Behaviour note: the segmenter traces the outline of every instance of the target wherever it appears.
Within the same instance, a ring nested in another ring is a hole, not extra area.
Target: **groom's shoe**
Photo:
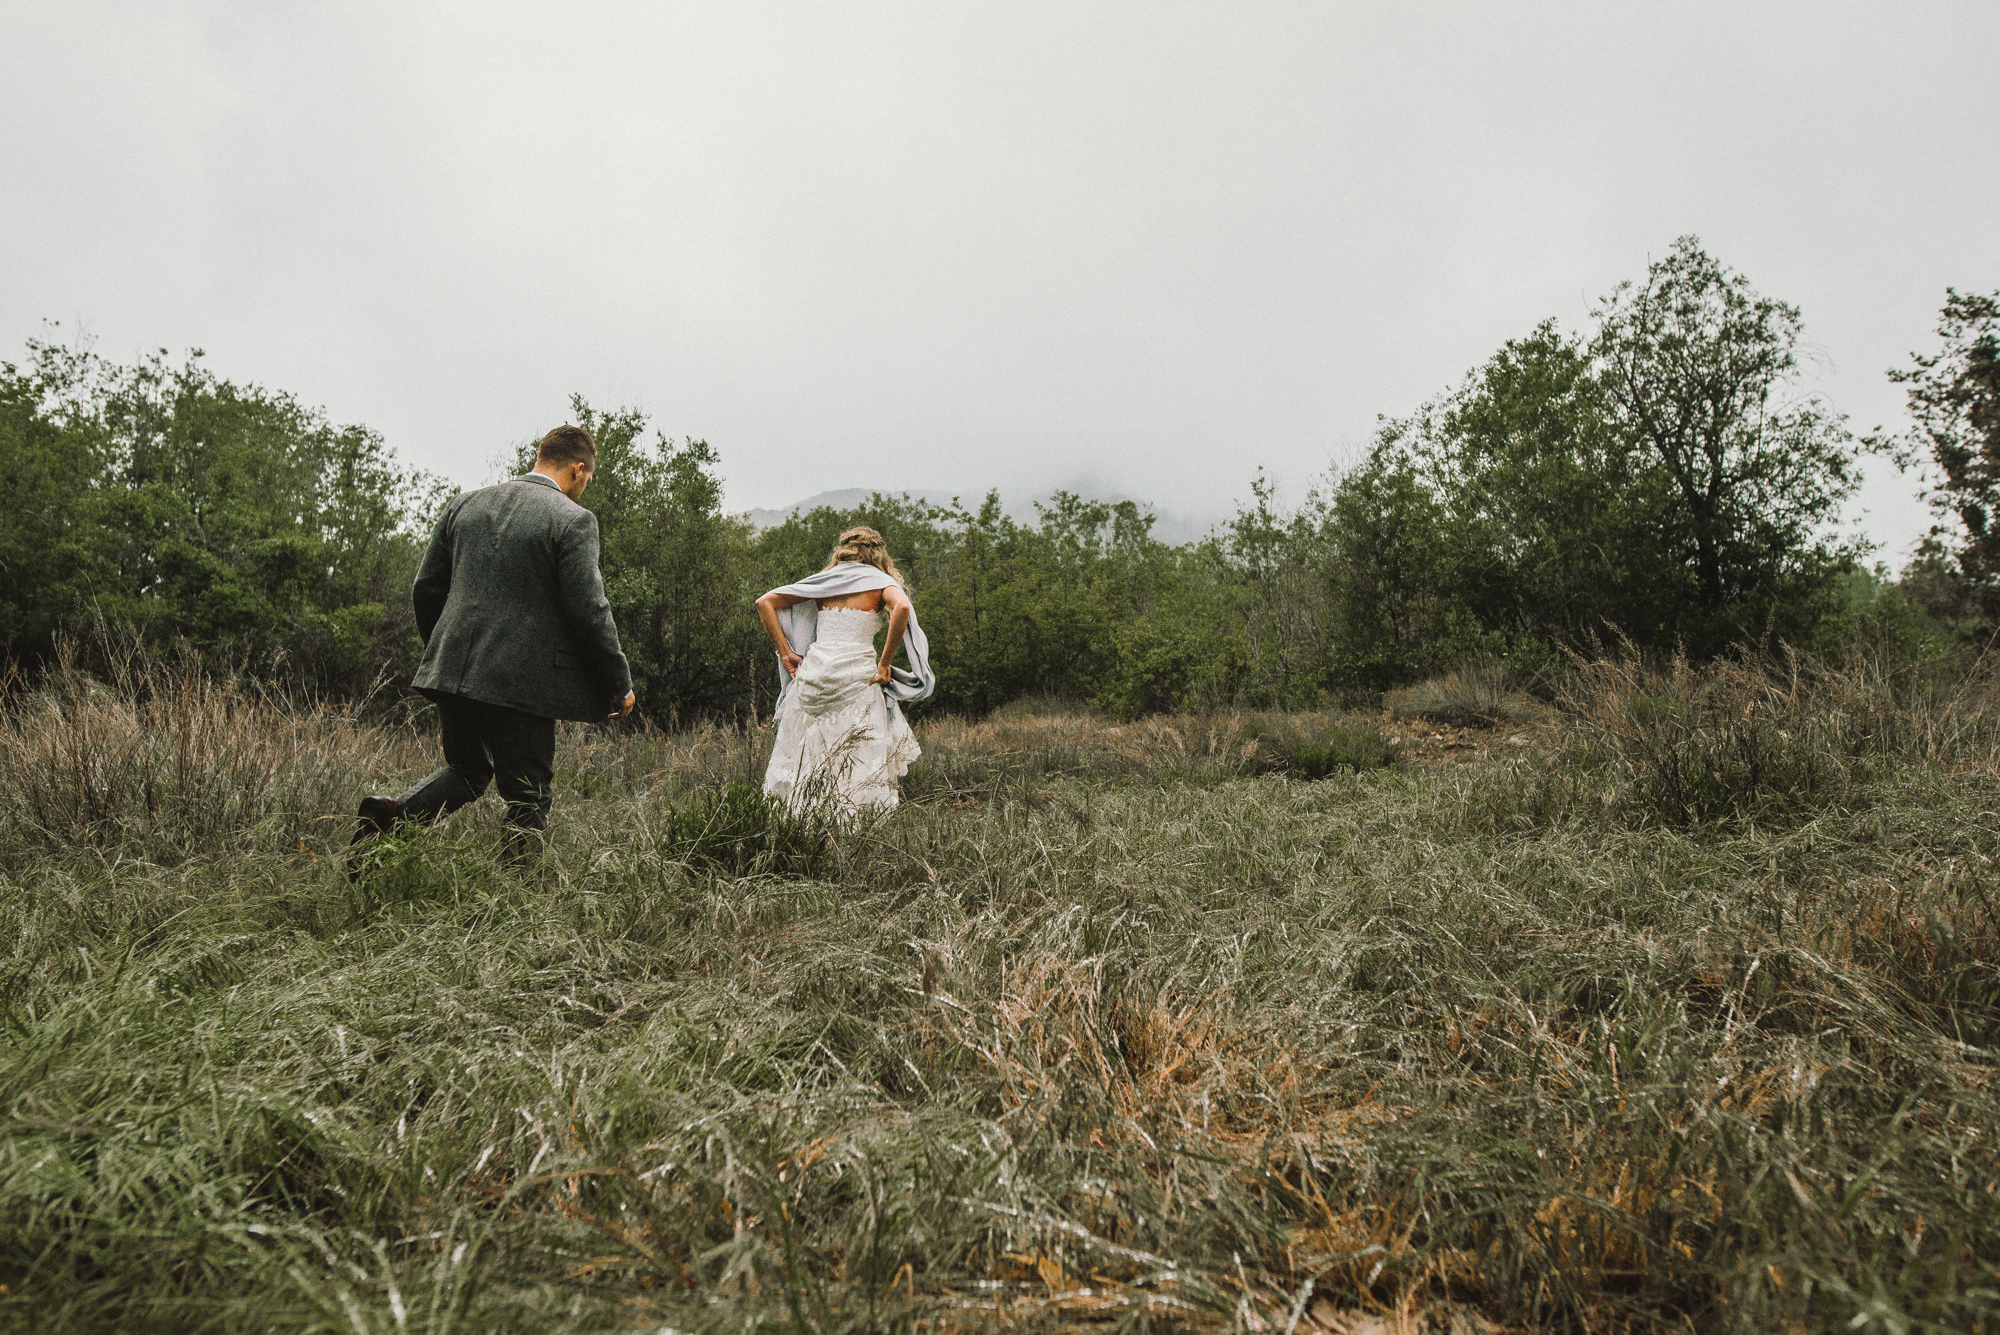
[[[502,845],[502,859],[504,867],[517,875],[525,873],[532,867],[544,848],[545,833],[542,829],[503,824]]]
[[[375,835],[391,833],[401,818],[400,804],[393,798],[377,795],[364,798],[359,805],[357,828],[350,842],[355,844]]]
[[[350,882],[358,882],[368,864],[367,858],[359,855],[356,846],[375,836],[392,832],[401,821],[402,815],[400,804],[393,798],[377,795],[365,798],[360,802],[357,825],[346,859],[346,873]]]

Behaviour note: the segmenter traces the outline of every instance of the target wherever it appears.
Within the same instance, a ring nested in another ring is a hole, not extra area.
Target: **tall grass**
[[[1390,691],[1383,702],[1395,715],[1422,718],[1450,725],[1492,727],[1527,722],[1545,712],[1531,696],[1510,679],[1502,663],[1472,664],[1404,689]]]
[[[1989,662],[1890,663],[1873,654],[1858,653],[1839,665],[1808,663],[1794,656],[1766,663],[1722,661],[1698,668],[1679,658],[1657,669],[1632,660],[1580,659],[1560,688],[1558,704],[1569,726],[1569,755],[1583,766],[1607,769],[1614,777],[1627,818],[1685,826],[1722,821],[1794,822],[1818,811],[1852,809],[1859,791],[1900,780],[1912,765],[1988,774],[2000,759],[2000,685]]]
[[[1122,727],[1082,714],[938,722],[892,818],[828,832],[730,788],[757,777],[757,732],[564,736],[549,853],[526,877],[499,861],[493,799],[391,844],[352,886],[330,854],[364,788],[394,788],[430,763],[422,737],[375,730],[212,682],[154,693],[139,677],[17,697],[0,732],[0,772],[26,775],[50,749],[81,751],[89,773],[178,774],[171,737],[237,728],[233,749],[271,768],[240,806],[122,799],[13,834],[0,870],[0,1314],[35,1330],[1992,1330],[2000,1302],[1993,714],[1976,679],[1586,663],[1567,702],[1562,741],[1547,751],[1449,765],[1259,773],[1265,753],[1362,726],[1336,719],[1215,716]],[[1796,766],[1723,772],[1724,798],[1677,808],[1660,795],[1661,767],[1728,754],[1753,722]],[[211,750],[218,786],[266,772]]]
[[[31,692],[16,679],[0,683],[0,695],[15,686],[0,728],[0,857],[89,846],[112,852],[141,849],[152,858],[184,859],[257,829],[266,839],[297,845],[351,801],[362,774],[391,760],[413,764],[418,751],[409,733],[363,723],[353,709],[296,709],[237,678],[214,679],[188,651],[164,658],[107,639],[97,647],[109,666],[100,676],[80,670],[77,644],[65,643],[53,671]]]

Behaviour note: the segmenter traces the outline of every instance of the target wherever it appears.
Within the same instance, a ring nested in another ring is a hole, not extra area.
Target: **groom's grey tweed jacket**
[[[414,611],[426,651],[412,684],[427,695],[456,695],[552,718],[602,721],[631,689],[631,676],[598,570],[598,525],[595,515],[566,497],[552,479],[533,473],[456,497],[445,509],[413,587]]]

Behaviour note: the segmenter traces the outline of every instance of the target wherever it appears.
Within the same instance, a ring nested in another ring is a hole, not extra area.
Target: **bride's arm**
[[[900,586],[890,585],[883,590],[883,602],[890,610],[888,628],[875,679],[875,684],[887,684],[891,679],[891,667],[893,659],[903,640],[912,612],[912,605],[907,594]]]
[[[792,606],[802,601],[799,597],[770,592],[755,600],[759,617],[773,642],[788,675],[795,676],[801,660],[786,638],[777,616],[778,610]]]

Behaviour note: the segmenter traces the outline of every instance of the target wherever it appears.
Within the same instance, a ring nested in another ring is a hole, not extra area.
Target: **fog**
[[[566,418],[568,395],[647,408],[660,430],[717,446],[732,508],[771,507],[848,486],[1022,498],[1068,484],[1142,498],[1197,526],[1225,515],[1263,466],[1289,496],[1366,446],[1379,414],[1405,414],[1546,317],[1584,329],[1599,298],[1689,232],[1767,293],[1801,306],[1812,355],[1808,384],[1865,429],[1901,425],[1901,395],[1883,373],[1928,344],[1945,288],[2000,288],[2000,8],[1990,4],[1422,4],[318,5],[105,3],[6,5],[0,333],[14,359],[28,337],[89,338],[108,356],[200,346],[219,374],[283,388],[381,431],[405,460],[464,483],[485,480],[501,450]],[[1897,561],[1927,523],[1910,479],[1877,465],[1853,519]]]

